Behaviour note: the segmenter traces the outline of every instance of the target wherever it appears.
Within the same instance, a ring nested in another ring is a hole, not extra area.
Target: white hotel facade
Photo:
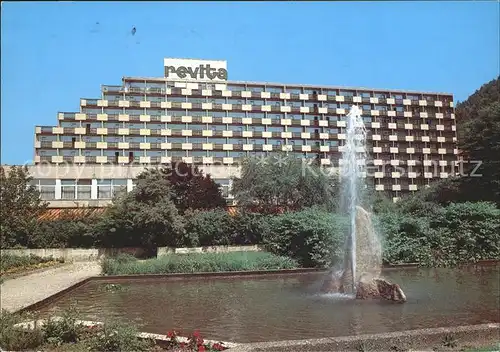
[[[337,168],[345,139],[346,115],[353,104],[360,107],[368,134],[371,170],[367,177],[377,191],[390,193],[395,201],[405,193],[416,191],[437,179],[446,178],[457,173],[457,138],[452,94],[394,90],[227,80],[227,62],[223,61],[166,58],[164,62],[164,77],[123,77],[121,85],[102,85],[100,97],[80,99],[79,112],[58,112],[56,126],[36,126],[34,164],[29,166],[35,184],[52,208],[85,206],[96,207],[107,205],[116,191],[132,189],[135,177],[146,168],[179,161],[197,165],[223,186],[223,194],[230,200],[231,176],[238,176],[240,160],[252,156],[268,156],[279,151],[293,157],[316,160],[328,168]]]

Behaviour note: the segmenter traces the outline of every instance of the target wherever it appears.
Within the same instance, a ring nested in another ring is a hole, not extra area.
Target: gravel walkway
[[[0,287],[1,301],[1,308],[13,312],[42,300],[83,280],[89,277],[99,275],[101,271],[100,266],[98,262],[76,262],[61,267],[50,269],[13,279],[6,280]]]

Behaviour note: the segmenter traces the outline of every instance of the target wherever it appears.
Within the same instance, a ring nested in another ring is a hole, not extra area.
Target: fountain
[[[342,153],[342,157],[340,161],[343,190],[342,197],[342,203],[349,218],[349,233],[346,237],[345,254],[342,269],[332,270],[323,284],[322,291],[329,292],[350,293],[361,299],[376,297],[403,302],[407,300],[399,285],[390,283],[380,277],[382,265],[382,247],[373,225],[371,214],[361,206],[361,193],[365,185],[364,179],[366,172],[366,159],[367,155],[366,144],[366,131],[361,114],[361,109],[357,106],[352,106],[347,116],[346,140]]]

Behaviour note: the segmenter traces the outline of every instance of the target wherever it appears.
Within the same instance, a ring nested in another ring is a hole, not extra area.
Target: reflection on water
[[[239,342],[250,342],[376,333],[428,327],[448,326],[492,322],[498,322],[500,292],[498,279],[500,272],[500,266],[454,269],[428,269],[394,270],[384,272],[383,276],[394,282],[399,282],[409,300],[402,304],[383,301],[364,301],[354,300],[345,295],[321,295],[317,293],[324,277],[324,273],[318,273],[255,278],[189,280],[185,281],[145,280],[123,283],[125,291],[107,292],[98,287],[104,283],[91,282],[43,310],[43,312],[57,312],[74,302],[86,319],[101,321],[111,317],[117,317],[140,324],[142,332],[165,333],[171,329],[187,332],[198,328],[207,338]]]

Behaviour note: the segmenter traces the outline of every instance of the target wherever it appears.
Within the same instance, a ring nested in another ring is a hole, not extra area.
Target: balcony
[[[51,134],[52,134],[53,128],[53,126],[40,126],[40,133]]]
[[[123,87],[122,86],[112,85],[103,85],[102,88],[102,92],[119,93],[123,91]]]

